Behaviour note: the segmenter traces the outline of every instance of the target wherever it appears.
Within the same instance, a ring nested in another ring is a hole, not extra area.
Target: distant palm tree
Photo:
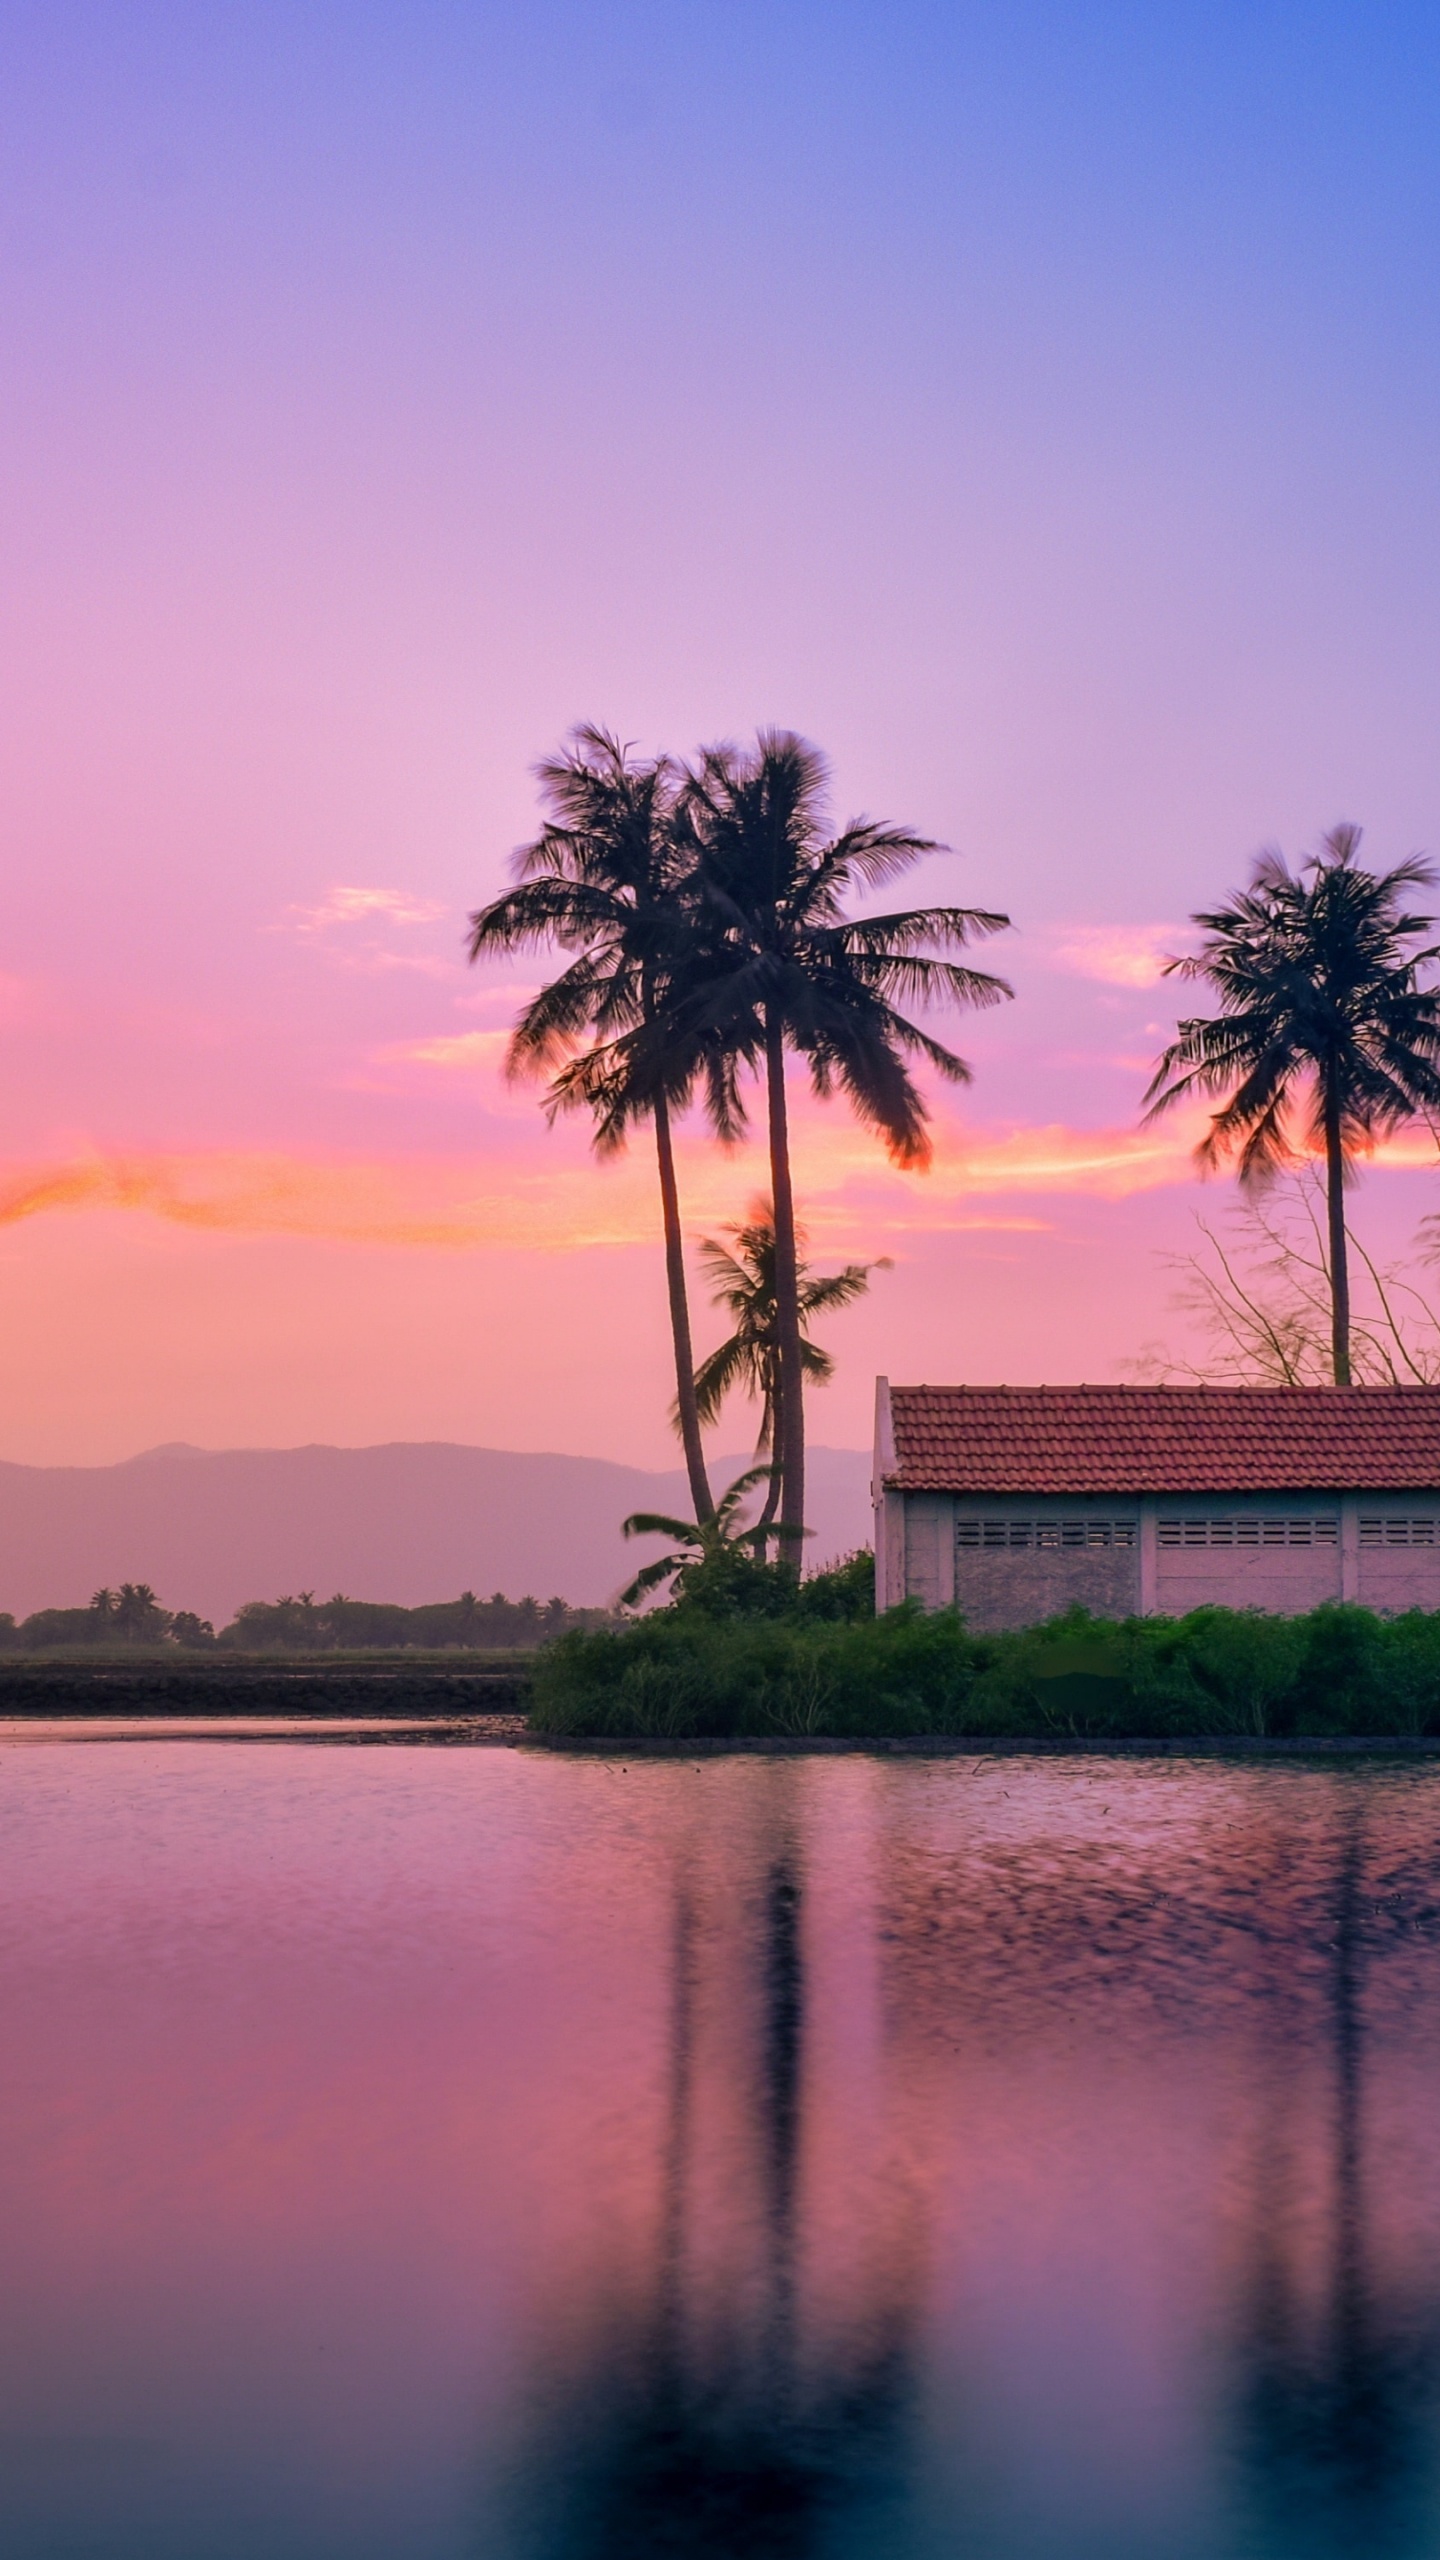
[[[767,1454],[780,1443],[781,1388],[777,1316],[775,1229],[773,1203],[763,1198],[754,1202],[747,1222],[724,1228],[730,1247],[713,1237],[702,1238],[699,1260],[713,1287],[711,1304],[728,1309],[735,1331],[701,1365],[695,1377],[698,1414],[703,1428],[714,1424],[727,1394],[739,1384],[761,1405],[757,1450]],[[834,1373],[833,1357],[807,1338],[806,1327],[811,1316],[847,1305],[866,1291],[871,1270],[891,1267],[888,1258],[849,1266],[830,1276],[814,1277],[798,1254],[807,1239],[797,1223],[797,1272],[802,1374],[812,1385],[824,1384]],[[773,1468],[764,1506],[755,1525],[759,1531],[769,1531],[780,1495],[779,1468]]]
[[[775,1237],[776,1322],[781,1401],[781,1552],[798,1570],[804,1506],[803,1354],[785,1075],[786,1047],[806,1058],[814,1091],[825,1097],[839,1084],[861,1120],[880,1135],[897,1164],[922,1167],[930,1156],[926,1106],[908,1065],[916,1059],[954,1083],[970,1080],[966,1063],[898,1011],[897,999],[971,1007],[993,1005],[1013,993],[1005,982],[943,956],[1008,927],[1007,916],[978,910],[932,907],[853,919],[841,910],[847,892],[872,890],[940,847],[912,831],[859,818],[832,839],[824,817],[829,770],[817,749],[792,733],[761,732],[752,750],[721,746],[704,752],[686,779],[679,812],[693,839],[708,945],[695,967],[704,987],[687,998],[694,1019],[738,1061],[765,1072]],[[733,1085],[724,1098],[738,1115]]]
[[[694,1399],[694,1368],[671,1124],[706,1068],[705,1041],[680,1035],[673,1017],[676,983],[695,945],[689,862],[678,847],[673,822],[677,774],[669,758],[641,761],[603,727],[577,727],[565,751],[536,768],[550,816],[538,837],[515,856],[520,884],[470,918],[469,958],[514,953],[549,942],[576,955],[567,969],[524,1008],[511,1037],[508,1072],[550,1075],[549,1112],[585,1106],[592,1114],[597,1152],[622,1148],[632,1124],[647,1117],[653,1122],[659,1174],[679,1427],[697,1519],[713,1511]],[[712,1107],[724,1120],[723,1067],[712,1073]]]
[[[110,1622],[121,1636],[131,1642],[158,1637],[168,1629],[169,1616],[159,1604],[151,1585],[124,1582],[115,1596],[108,1614]]]
[[[620,1607],[633,1607],[643,1595],[666,1581],[692,1574],[732,1553],[750,1550],[763,1555],[764,1532],[758,1526],[738,1528],[736,1522],[740,1505],[754,1486],[772,1474],[770,1465],[756,1465],[734,1480],[706,1519],[692,1522],[660,1513],[632,1513],[622,1524],[623,1536],[662,1535],[677,1541],[677,1550],[644,1566],[620,1597]]]
[[[1297,877],[1274,850],[1259,857],[1249,888],[1219,910],[1193,916],[1206,935],[1198,955],[1167,962],[1167,974],[1208,981],[1220,996],[1220,1014],[1182,1021],[1146,1092],[1147,1121],[1192,1095],[1225,1096],[1197,1153],[1207,1171],[1238,1152],[1240,1182],[1259,1187],[1296,1158],[1295,1119],[1301,1114],[1304,1140],[1325,1157],[1332,1366],[1336,1385],[1351,1384],[1351,1313],[1343,1190],[1354,1160],[1390,1129],[1440,1107],[1440,993],[1417,985],[1417,971],[1440,956],[1440,945],[1406,949],[1435,924],[1434,916],[1406,911],[1406,894],[1435,883],[1431,867],[1415,857],[1378,876],[1359,867],[1360,828],[1343,824],[1330,832]]]

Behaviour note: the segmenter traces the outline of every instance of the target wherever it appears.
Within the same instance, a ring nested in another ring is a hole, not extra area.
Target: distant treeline
[[[468,1590],[456,1600],[411,1607],[352,1600],[341,1594],[319,1603],[311,1592],[243,1605],[232,1623],[217,1632],[211,1622],[189,1611],[167,1611],[147,1584],[126,1584],[97,1592],[85,1608],[40,1610],[18,1623],[10,1613],[0,1614],[0,1650],[27,1654],[48,1649],[122,1645],[171,1647],[187,1651],[296,1652],[443,1649],[507,1650],[538,1647],[563,1634],[594,1631],[616,1623],[604,1609],[575,1609],[559,1598],[511,1600],[499,1592],[484,1600]]]

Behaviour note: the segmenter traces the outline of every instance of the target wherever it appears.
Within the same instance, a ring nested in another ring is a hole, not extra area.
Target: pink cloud
[[[1057,925],[1040,937],[1052,967],[1105,984],[1137,989],[1156,984],[1162,976],[1165,961],[1187,938],[1187,928],[1160,923],[1129,925]]]
[[[392,1044],[377,1054],[383,1062],[410,1063],[452,1070],[496,1072],[502,1069],[510,1038],[509,1030],[497,1029],[434,1035],[414,1041]]]
[[[320,903],[312,906],[292,905],[286,911],[293,930],[307,934],[321,933],[337,926],[383,922],[395,924],[424,924],[434,922],[446,912],[438,902],[417,898],[407,892],[385,887],[335,884]]]

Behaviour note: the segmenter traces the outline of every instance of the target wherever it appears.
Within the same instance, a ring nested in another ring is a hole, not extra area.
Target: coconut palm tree
[[[678,844],[673,820],[677,773],[669,758],[640,761],[603,727],[577,727],[564,751],[536,768],[549,818],[538,836],[515,855],[518,885],[470,918],[470,960],[553,944],[575,956],[567,968],[525,1006],[512,1033],[506,1070],[512,1075],[550,1075],[548,1111],[589,1108],[598,1153],[616,1152],[641,1118],[653,1124],[658,1164],[680,1435],[697,1519],[713,1511],[694,1397],[694,1370],[672,1134],[672,1113],[686,1103],[705,1064],[704,1038],[680,1035],[673,1018],[675,982],[695,943],[689,855]],[[725,1069],[718,1063],[710,1077],[712,1113],[723,1124]]]
[[[1276,850],[1259,857],[1249,886],[1225,907],[1192,918],[1206,936],[1197,955],[1167,961],[1167,974],[1207,981],[1220,997],[1219,1014],[1181,1021],[1146,1091],[1147,1122],[1192,1095],[1224,1097],[1196,1154],[1207,1172],[1236,1155],[1241,1185],[1261,1188],[1304,1149],[1323,1154],[1326,1186],[1332,1371],[1336,1385],[1351,1384],[1351,1319],[1344,1190],[1357,1159],[1381,1136],[1419,1114],[1440,1109],[1440,994],[1417,984],[1417,972],[1440,956],[1440,945],[1413,948],[1436,918],[1407,910],[1408,895],[1435,883],[1431,866],[1415,857],[1378,876],[1358,864],[1361,829],[1341,824],[1294,876]]]
[[[736,1526],[740,1505],[754,1486],[772,1474],[772,1467],[765,1463],[748,1469],[731,1484],[706,1518],[692,1522],[666,1515],[644,1512],[632,1514],[621,1524],[623,1536],[662,1535],[677,1541],[677,1550],[644,1566],[619,1598],[620,1607],[633,1607],[644,1595],[666,1581],[679,1580],[682,1589],[686,1579],[723,1563],[727,1556],[752,1550],[763,1559],[764,1532],[757,1526],[746,1528]]]
[[[803,1358],[785,1068],[787,1048],[804,1057],[815,1092],[827,1097],[837,1086],[901,1166],[923,1167],[931,1153],[926,1105],[910,1069],[915,1060],[955,1083],[970,1080],[966,1063],[900,1012],[898,1001],[989,1007],[1013,993],[1007,983],[948,956],[1009,925],[1005,915],[971,909],[923,908],[856,918],[843,912],[846,894],[874,890],[940,846],[908,829],[857,819],[833,837],[825,824],[829,768],[816,748],[789,732],[766,731],[746,751],[725,745],[706,750],[684,780],[679,817],[692,840],[707,946],[694,968],[687,1016],[723,1045],[730,1060],[764,1073],[775,1236],[776,1336],[780,1388],[781,1552],[798,1571],[804,1507]],[[734,1114],[742,1108],[732,1084],[724,1097]]]
[[[761,1407],[756,1453],[767,1454],[779,1445],[780,1378],[777,1325],[775,1230],[773,1204],[763,1197],[753,1203],[748,1221],[724,1228],[729,1244],[708,1236],[701,1240],[699,1259],[712,1288],[711,1303],[728,1311],[736,1329],[701,1365],[695,1377],[697,1407],[702,1428],[713,1425],[731,1388],[741,1385]],[[807,1338],[806,1328],[812,1315],[847,1305],[866,1291],[871,1270],[891,1268],[888,1258],[852,1265],[833,1275],[815,1277],[798,1255],[806,1240],[803,1228],[797,1225],[797,1270],[802,1376],[813,1385],[825,1384],[834,1372],[833,1357]],[[769,1532],[779,1497],[779,1469],[774,1468],[756,1529]]]
[[[114,1597],[108,1614],[110,1622],[121,1636],[130,1641],[157,1639],[165,1633],[170,1623],[168,1613],[161,1607],[151,1586],[124,1582]]]

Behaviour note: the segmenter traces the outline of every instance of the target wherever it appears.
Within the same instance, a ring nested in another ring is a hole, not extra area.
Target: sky
[[[0,1458],[94,1464],[174,1439],[214,1446],[441,1438],[672,1463],[663,1284],[646,1147],[607,1167],[500,1074],[506,1023],[542,966],[467,968],[462,933],[537,820],[532,766],[581,718],[680,753],[775,722],[814,737],[832,760],[837,821],[861,809],[943,839],[924,894],[1005,909],[1012,1006],[935,1026],[975,1067],[968,1091],[936,1097],[933,1169],[901,1175],[838,1107],[797,1102],[798,1179],[816,1258],[890,1255],[866,1302],[831,1322],[840,1372],[811,1417],[820,1440],[866,1443],[874,1379],[1104,1379],[1183,1330],[1170,1260],[1231,1197],[1194,1180],[1191,1125],[1139,1130],[1139,1098],[1178,1001],[1157,963],[1270,842],[1297,856],[1344,817],[1383,863],[1440,844],[1435,712],[1440,649],[1440,14],[1360,5],[955,5],[834,0],[233,5],[9,0],[0,51]],[[696,1127],[680,1151],[691,1237],[745,1212],[763,1177],[754,1151],[723,1157]],[[1362,1181],[1356,1223],[1379,1250],[1400,1250],[1440,1195],[1415,1146]]]

